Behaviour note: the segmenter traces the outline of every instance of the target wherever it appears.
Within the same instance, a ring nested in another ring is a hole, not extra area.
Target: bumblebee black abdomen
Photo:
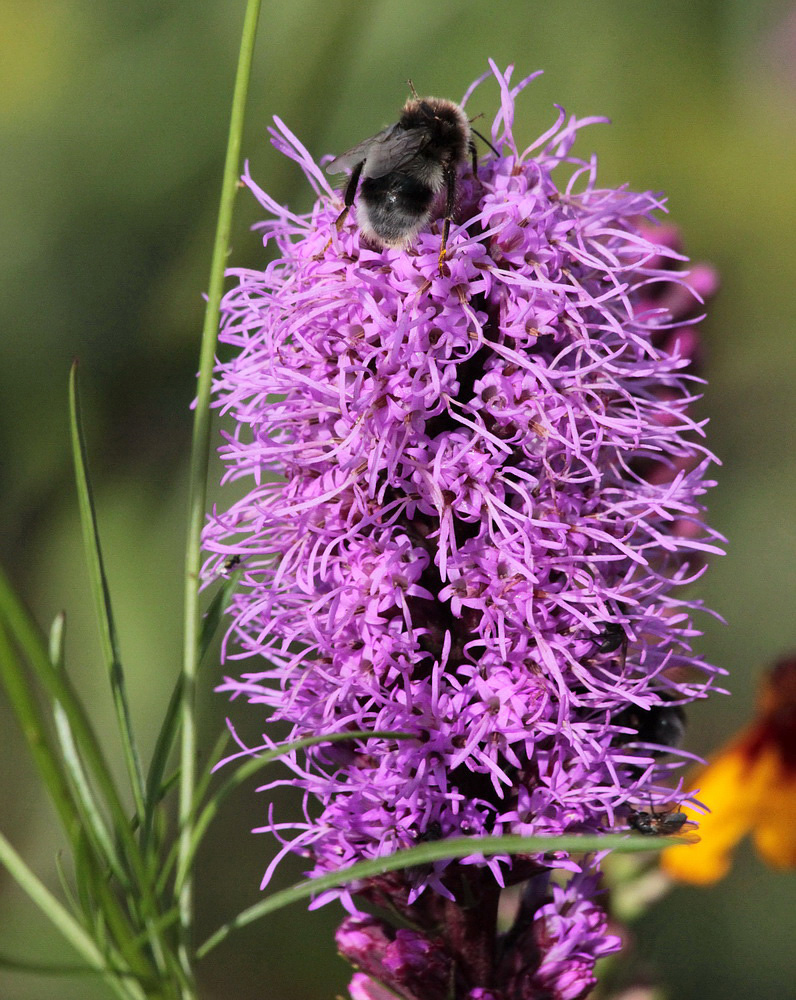
[[[370,236],[370,231],[382,242],[389,245],[405,245],[428,220],[434,201],[436,193],[430,186],[405,173],[395,171],[378,178],[366,177],[362,182],[359,195],[361,211],[359,221],[361,228]]]

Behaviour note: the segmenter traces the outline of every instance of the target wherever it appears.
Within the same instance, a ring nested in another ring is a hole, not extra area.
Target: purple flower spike
[[[243,480],[244,497],[212,515],[205,534],[207,580],[223,575],[230,556],[240,557],[241,580],[232,600],[226,663],[246,658],[245,671],[220,685],[290,724],[292,738],[360,730],[400,731],[411,739],[351,739],[284,758],[292,774],[280,781],[303,792],[306,818],[290,832],[270,817],[264,828],[279,837],[284,852],[307,856],[315,876],[428,840],[457,836],[593,834],[627,828],[629,815],[676,800],[678,755],[668,754],[654,722],[684,704],[706,696],[719,672],[691,652],[697,601],[683,593],[722,541],[704,525],[702,499],[712,458],[691,408],[698,395],[696,322],[717,280],[708,267],[686,272],[675,229],[655,223],[661,196],[596,186],[596,162],[571,155],[582,122],[560,111],[554,127],[521,154],[511,134],[521,83],[491,66],[500,89],[492,137],[501,151],[461,174],[445,266],[439,267],[441,220],[435,221],[405,250],[368,246],[350,213],[339,235],[334,225],[343,205],[298,139],[277,119],[273,144],[300,165],[319,197],[309,216],[296,215],[244,178],[271,218],[260,226],[274,260],[263,270],[232,270],[237,285],[223,299],[221,340],[235,350],[216,370],[216,402],[233,422],[221,451],[228,480]],[[339,946],[361,969],[351,987],[354,998],[453,996],[473,1000],[575,999],[591,989],[595,958],[619,947],[595,904],[596,880],[563,853],[487,859],[474,850],[471,857],[385,875],[318,898],[339,897],[356,913],[354,895],[397,911],[412,923],[411,933],[377,923],[345,924]],[[501,940],[495,928],[501,888],[531,878],[516,926]],[[566,887],[549,889],[550,868],[576,873]]]

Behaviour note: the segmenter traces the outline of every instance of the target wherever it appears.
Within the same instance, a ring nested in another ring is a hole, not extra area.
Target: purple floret
[[[502,99],[491,137],[502,155],[481,159],[477,178],[462,170],[446,265],[439,268],[441,222],[434,222],[407,251],[368,246],[350,215],[338,236],[333,227],[342,205],[303,146],[278,119],[272,133],[275,146],[300,165],[319,197],[310,215],[296,215],[267,196],[247,174],[243,179],[271,216],[261,227],[273,260],[264,270],[231,270],[236,284],[223,301],[221,340],[235,350],[216,370],[215,401],[233,423],[221,451],[228,480],[243,480],[245,496],[212,516],[205,532],[208,579],[222,574],[229,555],[240,555],[242,576],[232,601],[225,663],[245,659],[244,673],[226,678],[220,689],[264,706],[269,721],[287,720],[292,738],[362,729],[401,731],[412,740],[356,739],[287,757],[289,784],[304,792],[305,820],[290,834],[268,821],[287,849],[307,854],[314,876],[430,839],[464,835],[598,833],[626,827],[630,811],[670,802],[678,792],[662,784],[679,762],[642,743],[626,719],[704,698],[718,672],[690,649],[698,600],[683,594],[721,540],[701,520],[711,457],[691,408],[698,396],[696,312],[716,281],[709,268],[687,273],[672,230],[653,221],[664,202],[658,195],[597,187],[595,162],[570,155],[581,126],[602,119],[559,118],[536,143],[519,153],[511,133],[515,99],[532,77],[518,84],[492,66]],[[532,930],[537,964],[522,983],[491,994],[499,961],[493,941],[463,978],[473,997],[581,997],[591,988],[594,957],[616,946],[595,914],[593,879],[540,900]],[[501,887],[547,869],[580,867],[561,852],[541,858],[473,857],[352,887],[379,902],[391,896],[405,915],[432,914],[476,887],[491,914]],[[467,940],[447,941],[458,967]],[[358,996],[382,996],[360,979]]]

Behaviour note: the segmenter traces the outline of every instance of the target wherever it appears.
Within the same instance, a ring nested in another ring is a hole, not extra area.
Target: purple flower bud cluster
[[[369,246],[351,218],[335,233],[341,203],[300,141],[277,119],[273,144],[300,165],[319,197],[309,215],[297,215],[265,194],[247,174],[244,180],[271,217],[261,227],[273,260],[262,270],[231,270],[237,284],[223,299],[221,340],[234,350],[216,369],[216,403],[232,422],[221,451],[228,480],[243,479],[245,495],[211,516],[205,535],[208,579],[222,574],[230,555],[241,559],[225,661],[247,660],[243,672],[220,685],[290,724],[292,738],[358,730],[401,731],[411,739],[351,739],[284,758],[305,801],[305,819],[290,833],[268,817],[283,850],[304,853],[314,876],[428,840],[460,835],[599,833],[625,828],[631,811],[671,802],[673,760],[638,721],[705,696],[719,672],[692,653],[694,600],[681,592],[700,575],[720,539],[701,522],[710,456],[691,408],[697,397],[695,313],[716,282],[709,268],[686,269],[673,230],[654,223],[660,196],[597,187],[596,163],[570,154],[583,121],[564,116],[527,149],[518,149],[512,132],[515,100],[532,77],[516,83],[492,65],[501,98],[491,137],[500,154],[483,157],[476,176],[462,170],[446,263],[439,267],[441,221],[432,223],[407,250]],[[397,931],[371,917],[345,923],[339,946],[362,970],[351,985],[354,998],[577,998],[589,992],[596,957],[618,947],[593,901],[596,881],[561,851],[528,858],[474,855],[357,884],[351,891],[396,909],[418,929]],[[529,878],[545,890],[526,897],[515,927],[500,943],[496,931],[500,888]],[[567,888],[548,888],[551,867],[576,873]]]
[[[565,889],[554,885],[550,899],[548,876],[545,872],[528,881],[512,930],[496,941],[489,980],[498,984],[493,988],[468,986],[468,973],[472,973],[467,961],[455,961],[450,949],[444,948],[439,938],[434,939],[414,929],[397,929],[374,917],[349,917],[338,930],[337,942],[340,953],[359,969],[350,986],[352,1000],[380,1000],[397,995],[408,1000],[448,1000],[452,996],[473,1000],[549,1000],[576,1000],[587,995],[595,984],[594,967],[596,959],[619,949],[621,940],[608,932],[605,915],[591,900],[596,891],[596,879],[590,875],[576,875]]]

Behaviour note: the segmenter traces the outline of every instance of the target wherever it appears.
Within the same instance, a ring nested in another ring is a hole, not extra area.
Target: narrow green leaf
[[[144,779],[130,716],[124,677],[111,605],[110,594],[101,551],[96,515],[90,482],[88,477],[86,452],[77,389],[77,361],[71,366],[69,382],[70,426],[81,525],[92,592],[94,596],[99,623],[101,647],[108,672],[117,721],[134,801],[139,815],[144,814]]]
[[[151,866],[147,866],[132,830],[145,821],[145,783],[130,716],[124,676],[113,617],[108,582],[104,567],[90,482],[88,478],[86,452],[77,389],[77,363],[70,369],[69,392],[71,437],[81,524],[89,576],[97,610],[101,644],[108,673],[127,772],[138,821],[133,825],[114,816],[114,824],[136,876],[136,892],[126,891],[126,897],[133,912],[137,910],[146,927],[155,927],[160,905],[152,892]],[[167,945],[151,932],[149,941],[154,959],[161,974],[165,972]],[[119,947],[124,947],[124,940],[118,940]]]
[[[102,976],[114,993],[123,1000],[145,1000],[145,993],[134,979],[128,978],[109,968],[103,955],[96,946],[93,940],[32,872],[4,836],[0,833],[0,861],[20,886],[85,961]]]
[[[95,940],[99,940],[96,930],[100,923],[105,918],[99,910],[92,892],[95,875],[95,867],[92,860],[89,845],[85,834],[82,830],[73,847],[73,859],[76,889],[79,906],[79,910],[83,915],[85,924],[93,928]],[[77,913],[78,909],[73,910]]]
[[[53,665],[41,633],[11,588],[5,575],[0,572],[0,613],[37,678],[51,699],[58,702],[68,717],[72,731],[92,776],[98,783],[117,824],[129,830],[130,824],[95,732],[82,703],[73,688],[67,674]],[[10,671],[5,677],[13,681],[15,696],[19,701],[23,730],[28,737],[27,725],[31,725],[31,733],[37,742],[47,736],[47,728],[43,725],[18,657],[10,652],[0,657],[0,665]],[[37,745],[30,747],[36,758]],[[58,762],[57,753],[51,755]]]
[[[176,905],[173,908],[167,911],[158,918],[157,925],[159,931],[164,931],[178,923],[179,919],[179,911]],[[142,934],[133,940],[133,944],[138,947],[146,946],[147,942],[147,935]]]
[[[134,835],[132,826],[89,718],[66,673],[55,668],[51,662],[43,637],[13,591],[4,575],[0,572],[0,614],[12,629],[14,637],[48,695],[59,704],[68,717],[73,736],[91,780],[95,782],[110,813],[110,820],[124,860],[134,882],[134,891],[126,897],[151,920],[158,917],[159,905],[153,893],[153,887]],[[35,760],[42,771],[43,779],[60,812],[64,810],[64,822],[71,841],[75,841],[75,828],[80,829],[79,815],[72,800],[68,782],[31,694],[25,674],[2,629],[0,629],[0,672],[7,685],[11,702],[15,709]],[[125,924],[119,913],[113,915],[109,910],[108,917],[120,933],[125,933]],[[162,950],[159,942],[154,939],[151,944],[155,956]],[[103,878],[98,886],[107,886],[107,879]],[[124,940],[118,939],[119,948],[124,948]],[[115,897],[99,895],[109,902]]]
[[[56,871],[61,889],[71,911],[75,914],[79,914],[82,909],[70,882],[63,865],[63,856],[62,852],[57,852],[55,856]]]
[[[153,992],[147,991],[152,1000],[164,1000],[168,997],[179,997],[183,1000],[195,1000],[196,993],[191,973],[186,974],[179,958],[171,946],[165,950],[163,958],[163,969],[159,974],[156,981],[160,988]],[[179,907],[175,904],[172,908],[147,925],[146,931],[131,941],[131,947],[138,949],[144,948],[151,943],[152,938],[165,939],[167,930],[179,923]]]
[[[173,689],[158,735],[147,777],[146,794],[146,801],[143,813],[141,839],[142,853],[146,853],[151,842],[158,806],[165,793],[163,778],[168,761],[177,739],[179,731],[183,678],[179,675]]]
[[[138,917],[133,913],[135,924],[131,925],[130,918],[121,907],[120,898],[125,897],[135,910],[137,895],[117,853],[115,843],[98,805],[81,760],[68,716],[56,699],[53,704],[53,716],[64,762],[81,823],[80,833],[74,846],[75,867],[82,911],[93,930],[95,940],[106,940],[106,927],[114,928],[114,938],[131,969],[139,976],[150,977],[153,971],[142,958],[141,948],[133,943]],[[65,615],[59,614],[51,627],[49,650],[53,667],[60,672],[64,671],[63,650]],[[109,891],[107,882],[109,871],[116,877],[114,892]]]
[[[0,967],[10,970],[45,976],[64,976],[97,975],[96,968],[86,965],[77,966],[64,964],[58,965],[41,964],[37,962],[13,958],[0,954]]]
[[[68,717],[59,703],[55,701],[53,708],[55,726],[63,758],[77,805],[83,821],[86,834],[97,849],[91,856],[100,856],[109,870],[112,871],[124,891],[129,892],[131,887],[128,875],[121,863],[116,850],[113,838],[98,806],[78,752]]]
[[[178,782],[179,780],[179,771],[176,771],[164,779],[161,785],[161,797],[165,797]]]
[[[491,856],[501,854],[537,854],[555,851],[583,854],[610,849],[629,853],[663,849],[686,841],[673,837],[629,837],[623,834],[599,836],[584,836],[574,835],[553,837],[509,835],[491,838],[457,838],[427,843],[398,851],[386,857],[360,862],[342,870],[300,882],[289,888],[275,893],[237,915],[234,919],[220,928],[197,949],[197,958],[202,958],[226,938],[231,932],[296,901],[351,882],[384,874],[391,871],[443,859],[463,858],[472,855]]]
[[[231,737],[228,731],[224,730],[219,735],[210,753],[207,758],[203,773],[197,784],[195,797],[196,809],[198,810],[205,797],[217,767],[225,748],[228,744]]]
[[[64,892],[76,913],[81,911],[94,933],[94,941],[100,942],[106,939],[105,929],[109,921],[128,941],[133,932],[120,907],[117,894],[108,892],[107,883],[108,874],[111,870],[125,893],[132,899],[130,882],[117,854],[114,842],[98,806],[81,761],[68,717],[59,702],[54,700],[53,711],[56,731],[76,807],[81,817],[81,828],[73,846],[76,881],[79,888],[80,902],[75,899],[59,864],[59,872]],[[53,667],[62,673],[64,669],[65,614],[58,613],[50,630],[49,654]],[[137,951],[130,950],[134,965],[139,973],[148,974],[149,968],[139,960]]]
[[[242,574],[242,570],[236,570],[227,578],[223,582],[214,595],[206,611],[202,620],[199,642],[199,662],[203,660],[210,646]]]
[[[89,782],[78,751],[68,716],[56,699],[53,703],[53,719],[62,757],[74,800],[81,817],[82,827],[95,849],[86,856],[86,863],[101,863],[104,869],[111,869],[125,892],[130,892],[129,880],[117,854],[113,840]],[[56,669],[63,672],[63,647],[65,627],[65,615],[61,612],[53,622],[50,634],[50,659]],[[105,877],[106,870],[101,873]]]
[[[259,753],[238,767],[232,774],[215,792],[212,798],[198,816],[194,826],[190,852],[186,857],[186,863],[190,864],[210,824],[217,814],[224,799],[252,775],[274,760],[289,753],[311,746],[327,743],[343,742],[355,739],[417,739],[414,735],[392,731],[367,731],[362,730],[318,735],[278,746],[273,749]],[[177,876],[177,887],[185,876],[185,869],[179,868]]]
[[[57,811],[69,840],[73,840],[80,824],[67,779],[56,749],[52,742],[46,722],[33,695],[33,690],[22,662],[22,657],[12,645],[5,628],[0,622],[0,673],[7,692],[10,704],[16,716],[45,787]],[[8,591],[2,585],[6,581],[0,576],[0,609],[5,622],[18,638],[18,617],[14,612],[21,610],[7,601]]]
[[[100,951],[107,956],[113,956],[114,960],[107,959],[107,964],[114,968],[124,968],[141,982],[154,978],[154,971],[147,959],[145,951],[137,944],[137,924],[132,923],[129,914],[124,911],[120,897],[114,890],[105,871],[100,870],[92,854],[92,847],[87,834],[84,830],[74,849],[75,878],[84,924]],[[127,900],[132,899],[128,893]]]
[[[64,648],[66,617],[65,613],[62,611],[57,614],[52,623],[49,635],[49,657],[51,662],[56,669],[60,670],[64,670]]]

